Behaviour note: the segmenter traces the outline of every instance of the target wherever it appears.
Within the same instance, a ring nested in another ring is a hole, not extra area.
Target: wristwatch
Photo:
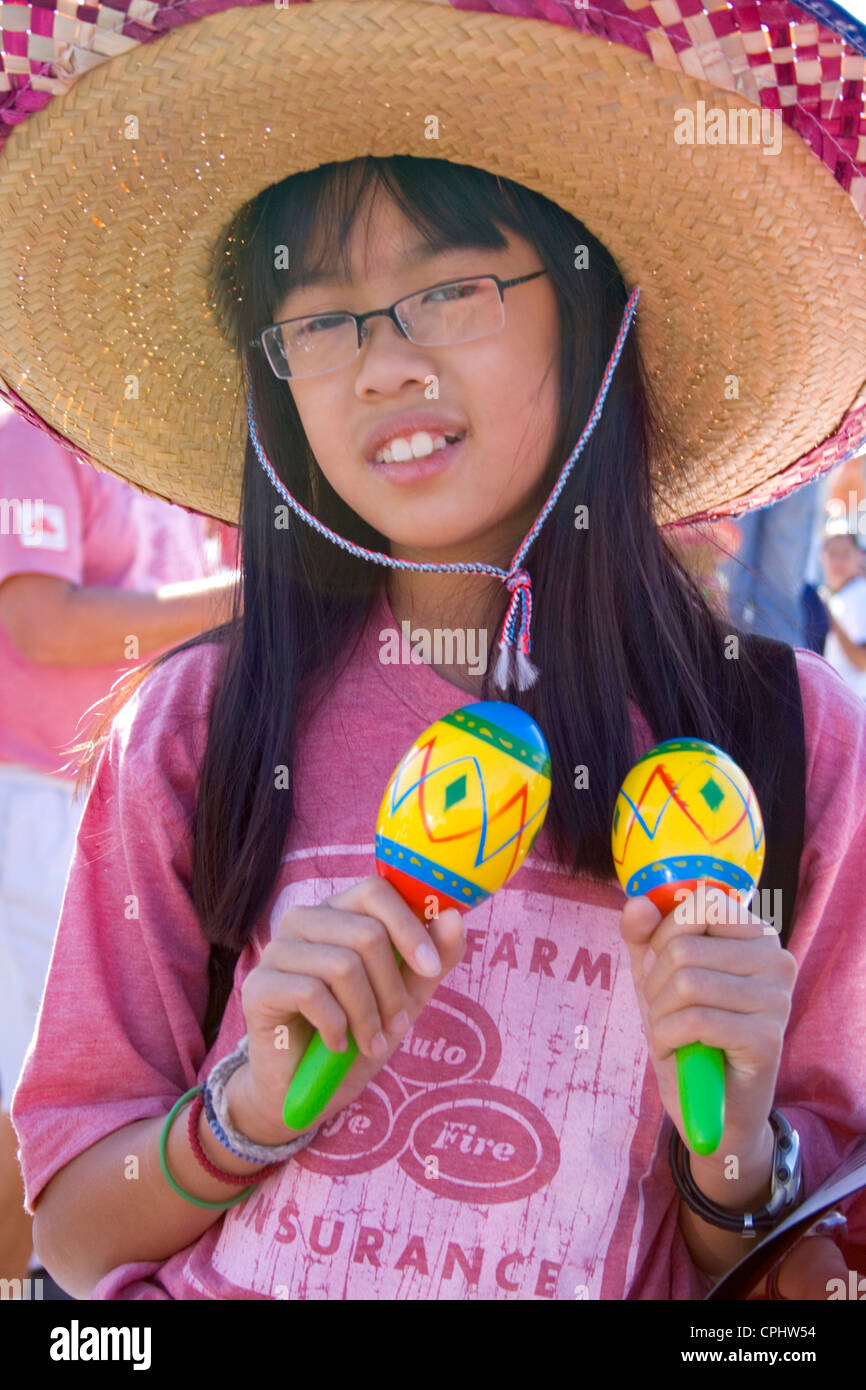
[[[757,1212],[743,1213],[731,1212],[709,1201],[697,1187],[692,1177],[688,1155],[676,1127],[672,1131],[669,1149],[669,1158],[674,1181],[683,1199],[694,1212],[710,1224],[747,1236],[770,1229],[786,1216],[800,1203],[802,1183],[802,1162],[799,1134],[779,1111],[772,1109],[769,1118],[774,1134],[774,1147],[771,1195],[767,1204]]]

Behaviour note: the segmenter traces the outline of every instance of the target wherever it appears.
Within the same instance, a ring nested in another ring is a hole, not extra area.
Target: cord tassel
[[[516,669],[515,673],[517,688],[522,691],[532,687],[538,681],[539,670],[519,647],[515,654]]]
[[[500,641],[500,653],[495,666],[493,676],[493,684],[504,693],[508,692],[512,683],[511,675],[513,647],[505,641]]]
[[[540,672],[530,659],[530,629],[532,610],[531,578],[525,569],[518,569],[509,573],[505,582],[512,596],[503,626],[499,644],[500,652],[493,674],[493,684],[506,694],[513,684],[520,692],[528,689],[536,683]]]

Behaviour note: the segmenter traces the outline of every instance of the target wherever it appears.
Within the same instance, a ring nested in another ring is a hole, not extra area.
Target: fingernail
[[[388,1044],[384,1035],[380,1032],[374,1036],[371,1045],[371,1049],[376,1055],[381,1056],[388,1050]]]
[[[403,1010],[392,1019],[388,1030],[401,1036],[408,1031],[410,1024],[409,1016],[406,1010]]]
[[[416,963],[423,974],[430,976],[440,973],[441,963],[435,950],[430,944],[424,943],[416,950]]]

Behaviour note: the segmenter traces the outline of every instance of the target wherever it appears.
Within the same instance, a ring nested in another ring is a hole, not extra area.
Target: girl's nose
[[[370,340],[375,332],[379,331],[381,340],[382,335],[390,333],[392,337],[405,342],[409,341],[399,326],[388,316],[383,314],[366,320],[361,326],[360,335],[362,347]]]
[[[412,343],[393,320],[384,316],[366,321],[361,327],[361,349],[357,359],[358,367],[356,385],[359,390],[374,385],[378,390],[387,389],[390,383],[385,379],[392,375],[399,378],[397,385],[402,384],[409,372],[422,380],[431,373],[430,349]]]

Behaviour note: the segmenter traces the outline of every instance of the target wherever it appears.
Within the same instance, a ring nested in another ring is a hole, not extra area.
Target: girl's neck
[[[462,691],[480,698],[485,665],[494,663],[497,653],[493,650],[499,636],[494,616],[507,598],[501,579],[481,573],[421,573],[413,571],[388,570],[385,579],[386,594],[398,631],[404,622],[409,623],[410,641],[425,633],[430,646],[429,664],[445,679]],[[488,560],[476,552],[468,562],[490,563],[507,570],[511,555],[503,560],[500,554]],[[437,557],[435,563],[452,563],[467,558],[461,555],[447,558]],[[395,549],[395,558],[418,558],[402,555]]]
[[[388,569],[385,581],[387,596],[396,624],[408,621],[413,631],[425,631],[430,634],[457,633],[452,640],[455,647],[462,641],[467,661],[429,661],[440,675],[463,691],[480,696],[484,662],[478,658],[483,654],[491,670],[498,656],[496,646],[509,597],[502,579],[482,573],[430,573]],[[408,550],[392,542],[391,554],[397,559],[443,564],[484,563],[507,572],[547,494],[545,484],[540,484],[533,495],[525,499],[519,510],[503,520],[491,531],[471,542],[424,553]],[[447,650],[448,638],[441,638],[443,648]]]
[[[425,574],[389,571],[386,581],[387,596],[394,618],[398,623],[406,619],[419,628],[452,628],[485,627],[491,604],[505,592],[502,580],[482,574]]]

